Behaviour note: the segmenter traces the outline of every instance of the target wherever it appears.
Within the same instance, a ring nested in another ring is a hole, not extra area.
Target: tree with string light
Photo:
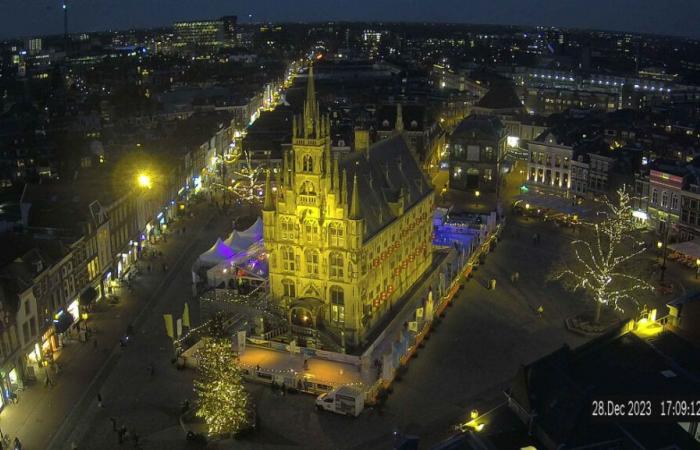
[[[243,385],[241,371],[235,361],[235,355],[229,341],[225,339],[211,338],[205,338],[202,348],[197,353],[199,375],[194,384],[197,401],[196,417],[203,418],[207,426],[209,434],[215,436],[234,435],[249,425],[248,402],[248,396]]]
[[[596,307],[593,319],[594,325],[600,322],[602,308],[606,306],[618,311],[623,311],[622,301],[637,303],[634,295],[645,290],[653,290],[652,286],[644,280],[634,275],[631,261],[646,251],[644,243],[634,237],[634,221],[630,195],[622,188],[617,191],[617,203],[606,199],[606,211],[601,213],[602,219],[591,225],[593,233],[588,239],[579,239],[572,241],[574,258],[570,266],[554,274],[553,279],[562,281],[565,287],[572,291],[584,290],[593,300]]]

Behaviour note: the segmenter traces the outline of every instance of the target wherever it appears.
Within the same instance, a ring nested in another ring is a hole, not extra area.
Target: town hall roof
[[[405,138],[400,135],[380,141],[370,147],[367,154],[363,152],[352,153],[339,162],[340,172],[346,171],[348,183],[348,199],[352,198],[351,188],[355,175],[357,175],[360,203],[360,213],[366,224],[365,240],[369,239],[395,219],[390,203],[395,203],[403,193],[404,197],[404,210],[406,211],[433,192],[431,184],[412,155]]]

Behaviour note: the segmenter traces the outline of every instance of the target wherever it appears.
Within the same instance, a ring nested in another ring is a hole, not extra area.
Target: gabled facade
[[[310,69],[306,103],[301,117],[294,117],[292,149],[284,155],[282,175],[274,198],[268,176],[263,212],[265,246],[269,252],[271,297],[287,314],[293,331],[309,334],[309,330],[323,330],[334,336],[341,345],[358,345],[364,342],[369,332],[432,264],[431,250],[433,189],[400,133],[361,152],[356,152],[341,160],[331,158],[330,120],[320,113],[315,97],[312,69]]]
[[[497,192],[500,184],[500,174],[506,150],[506,135],[501,121],[497,117],[471,115],[462,121],[450,137],[449,182],[449,188],[454,190],[465,191]]]

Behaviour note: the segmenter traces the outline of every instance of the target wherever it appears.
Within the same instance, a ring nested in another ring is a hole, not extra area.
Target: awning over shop
[[[80,294],[79,303],[82,306],[87,306],[93,302],[97,298],[98,294],[97,290],[93,286],[89,286]]]
[[[62,309],[59,313],[54,316],[53,322],[57,333],[62,333],[66,331],[71,326],[74,321],[73,316]]]
[[[684,242],[670,245],[667,247],[671,250],[693,258],[700,259],[700,245],[699,245],[693,241]]]

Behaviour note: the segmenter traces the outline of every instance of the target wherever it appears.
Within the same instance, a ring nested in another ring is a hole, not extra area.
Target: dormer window
[[[382,126],[385,128],[389,127],[390,125],[389,121],[385,119],[382,123]]]
[[[418,124],[416,120],[411,121],[411,125],[410,123],[411,128],[417,128],[418,126]]]

